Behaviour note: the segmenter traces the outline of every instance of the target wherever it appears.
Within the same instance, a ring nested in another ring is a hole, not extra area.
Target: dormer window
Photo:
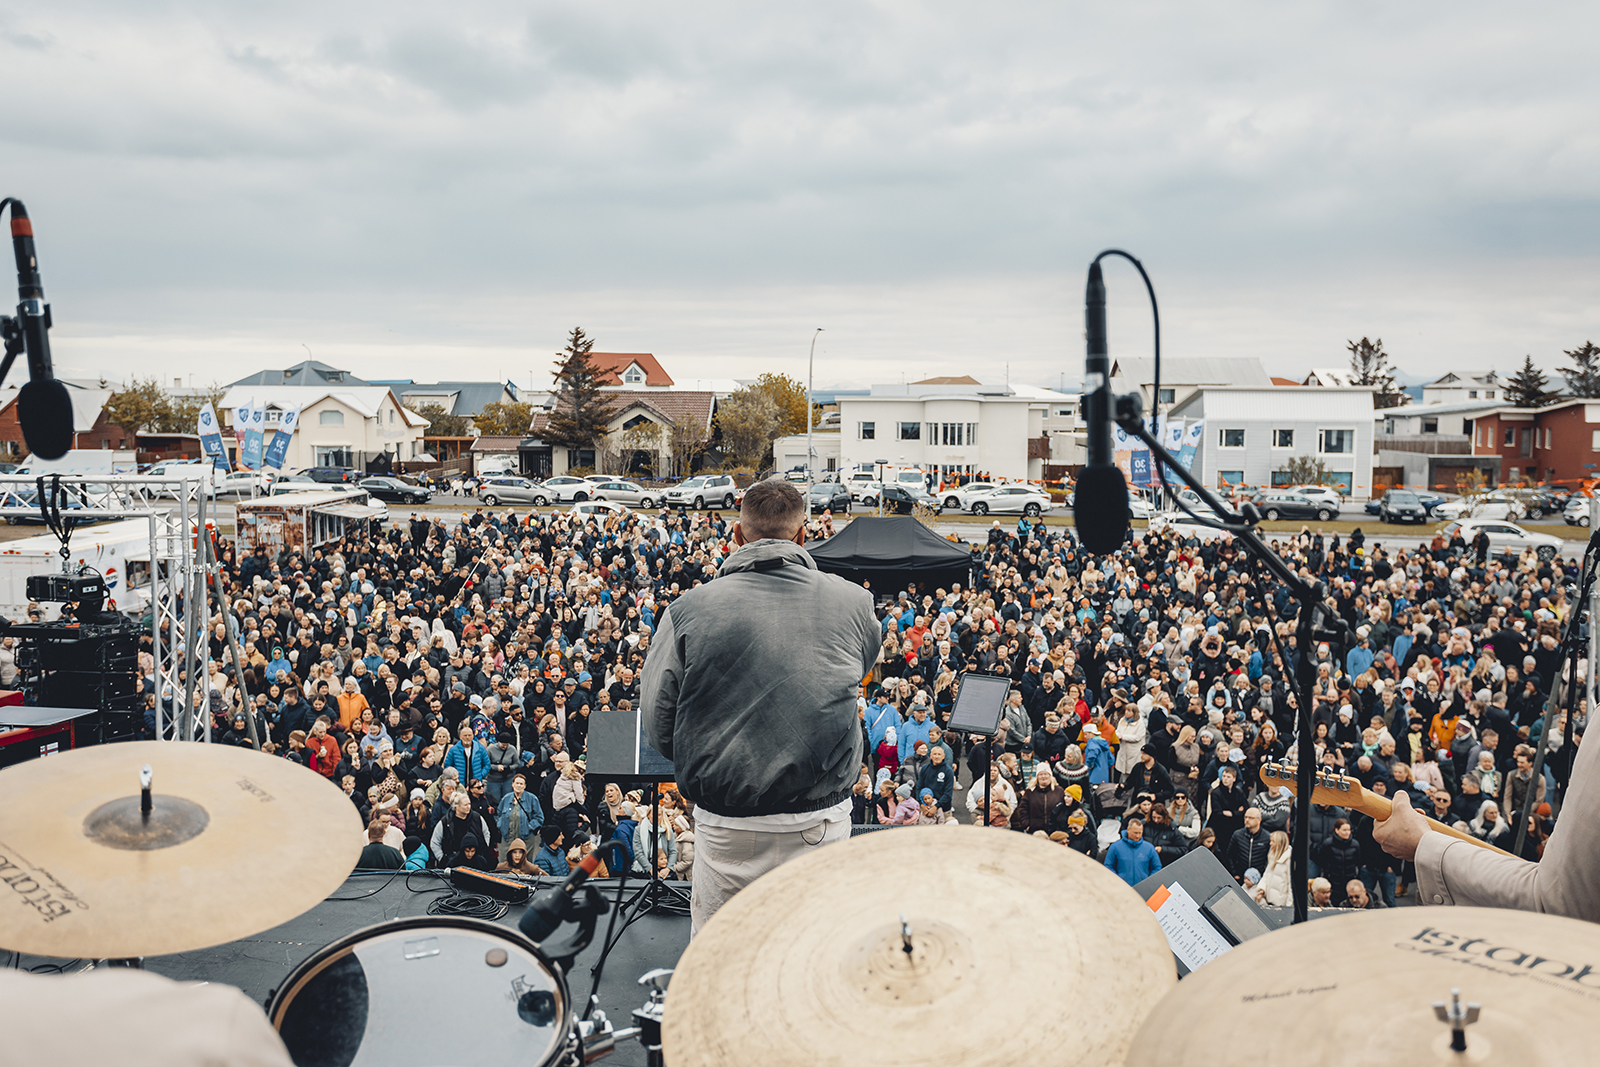
[[[637,364],[631,364],[623,375],[623,382],[628,385],[636,385],[643,384],[646,379],[646,374],[641,370]]]
[[[331,382],[342,382],[344,379],[344,372],[339,370],[333,370],[326,373],[327,380]]]

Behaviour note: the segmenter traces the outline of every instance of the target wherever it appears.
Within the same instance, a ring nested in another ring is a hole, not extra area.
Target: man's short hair
[[[791,539],[803,520],[806,507],[804,499],[796,488],[786,480],[773,478],[758,482],[745,491],[741,507],[740,521],[745,537],[750,541],[772,538]]]

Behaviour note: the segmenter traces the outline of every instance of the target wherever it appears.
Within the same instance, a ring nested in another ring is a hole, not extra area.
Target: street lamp
[[[814,454],[813,449],[813,419],[814,403],[812,397],[813,389],[815,344],[817,337],[824,329],[819,327],[815,330],[811,342],[808,366],[807,401],[807,447],[806,466],[807,504],[808,510],[810,505],[810,492],[812,487]]]

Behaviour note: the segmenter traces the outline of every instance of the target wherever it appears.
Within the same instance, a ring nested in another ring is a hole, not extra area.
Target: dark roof
[[[508,436],[484,435],[477,438],[469,450],[473,452],[513,452],[518,450],[523,439],[519,436]]]
[[[590,352],[590,359],[595,368],[600,371],[600,380],[606,384],[622,384],[621,374],[633,363],[637,363],[646,374],[645,386],[668,387],[675,383],[652,353],[614,353]]]
[[[243,379],[230,383],[230,386],[361,386],[372,384],[346,371],[315,360],[307,360],[285,369],[277,370],[263,370]]]
[[[509,383],[489,381],[448,381],[429,384],[425,383],[408,382],[394,386],[394,390],[408,407],[412,404],[407,398],[412,394],[419,394],[416,403],[439,402],[434,398],[441,393],[456,393],[455,403],[448,413],[453,415],[474,416],[480,413],[485,405],[503,401],[508,391],[514,400],[517,394],[514,386]]]
[[[613,401],[613,418],[633,408],[644,408],[658,415],[661,421],[669,423],[686,414],[701,421],[709,427],[715,407],[716,394],[709,391],[679,390],[662,390],[645,392],[622,389],[602,390]],[[536,436],[544,434],[549,422],[550,412],[541,408],[534,411],[530,433]],[[556,403],[560,406],[565,404],[564,396],[558,395]]]
[[[912,516],[857,517],[830,539],[807,547],[819,569],[857,581],[869,581],[877,593],[894,594],[911,581],[948,585],[957,582],[967,585],[970,581],[971,553],[968,547],[945,540]]]

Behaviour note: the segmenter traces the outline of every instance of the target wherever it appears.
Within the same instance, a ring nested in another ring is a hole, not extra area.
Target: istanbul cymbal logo
[[[1572,962],[1488,938],[1466,936],[1427,925],[1409,940],[1397,943],[1395,947],[1448,959],[1453,958],[1463,963],[1507,974],[1525,974],[1538,979],[1575,985],[1587,990],[1600,991],[1600,970],[1588,963]]]

